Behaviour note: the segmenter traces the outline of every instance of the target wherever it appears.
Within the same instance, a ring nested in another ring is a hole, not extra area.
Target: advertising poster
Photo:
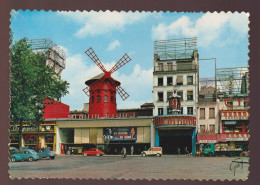
[[[108,128],[103,128],[103,140],[106,141],[136,141],[137,139],[137,131],[136,127],[112,127]]]

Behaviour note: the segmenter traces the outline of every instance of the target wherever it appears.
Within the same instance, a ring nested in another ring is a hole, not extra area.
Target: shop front
[[[173,115],[159,116],[155,117],[154,121],[155,129],[155,146],[164,148],[163,149],[163,154],[183,154],[192,153],[192,155],[196,155],[196,118],[195,116],[187,115],[183,115],[177,114],[179,115]]]
[[[126,147],[128,153],[130,154],[132,148],[134,154],[141,154],[142,151],[149,148],[151,144],[151,128],[152,118],[126,118],[114,119],[108,118],[110,119],[99,119],[77,120],[67,120],[57,121],[58,129],[58,142],[57,146],[58,147],[57,153],[65,154],[70,153],[72,149],[75,154],[81,154],[82,152],[91,148],[98,148],[105,152],[105,154],[120,154],[123,147]]]
[[[25,123],[23,124],[22,133],[22,138],[21,136],[22,142],[22,147],[26,147],[34,149],[36,149],[38,133],[39,133],[39,148],[45,147],[49,147],[50,149],[55,151],[56,147],[56,143],[55,139],[56,135],[56,123],[53,121],[47,121],[39,124],[39,132],[38,130],[37,132],[38,128],[37,124],[31,123]],[[12,124],[10,130],[10,146],[13,147],[19,148],[19,124]]]
[[[220,113],[221,117],[220,132],[219,138],[219,142],[227,142],[230,147],[235,148],[239,147],[245,149],[243,150],[248,150],[248,144],[249,146],[248,140],[250,136],[249,135],[249,114],[247,110],[221,110]]]

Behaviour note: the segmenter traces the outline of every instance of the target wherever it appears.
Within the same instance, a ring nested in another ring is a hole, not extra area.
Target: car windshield
[[[35,154],[37,154],[34,150],[30,150],[30,153]]]

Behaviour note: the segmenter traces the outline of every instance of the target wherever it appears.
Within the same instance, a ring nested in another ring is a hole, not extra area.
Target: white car
[[[143,151],[141,154],[142,157],[150,156],[154,155],[155,156],[161,157],[162,153],[162,147],[152,147],[147,150],[149,151]]]

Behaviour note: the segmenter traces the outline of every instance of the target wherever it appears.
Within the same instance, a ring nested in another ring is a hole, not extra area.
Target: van
[[[143,151],[141,154],[142,157],[150,156],[155,155],[159,157],[161,157],[162,153],[162,147],[153,147],[149,148],[147,151]]]

